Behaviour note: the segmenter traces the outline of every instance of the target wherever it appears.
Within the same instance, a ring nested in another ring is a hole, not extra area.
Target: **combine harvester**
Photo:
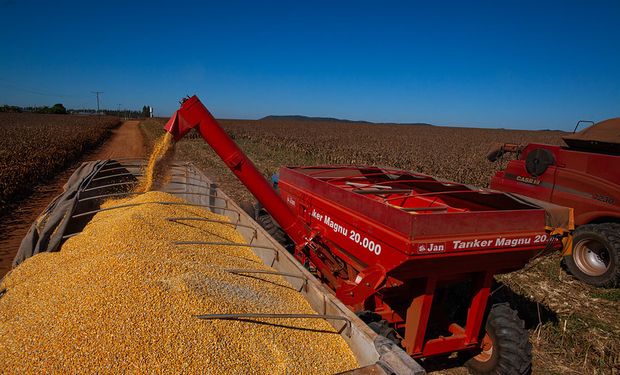
[[[531,143],[525,146],[513,144],[495,145],[486,157],[494,163],[507,153],[516,153],[518,158],[510,161],[505,169],[498,171],[491,181],[490,185],[492,189],[513,193],[560,205],[574,208],[576,229],[574,233],[572,250],[569,246],[563,257],[563,263],[571,274],[582,281],[595,286],[604,287],[620,287],[620,118],[613,118],[590,126],[579,132],[563,137],[566,146]]]
[[[377,332],[395,342],[412,357],[418,359],[459,354],[473,374],[525,374],[531,370],[531,347],[524,324],[507,304],[488,305],[494,275],[519,270],[532,259],[548,251],[560,249],[572,222],[572,210],[540,202],[535,203],[504,193],[443,181],[421,174],[374,166],[337,166],[281,167],[277,184],[279,194],[223,130],[197,96],[185,99],[164,128],[178,141],[193,128],[197,131],[256,198],[261,206],[255,217],[279,238],[285,233],[294,245],[291,250],[298,262],[306,267],[343,303]]]

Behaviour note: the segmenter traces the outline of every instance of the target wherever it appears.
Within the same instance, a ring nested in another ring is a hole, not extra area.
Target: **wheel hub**
[[[576,243],[573,250],[573,259],[580,270],[587,275],[592,276],[599,276],[608,271],[610,264],[610,257],[607,249],[601,242],[591,239],[583,239]]]
[[[489,361],[492,357],[493,353],[493,342],[490,336],[486,333],[482,341],[481,346],[481,352],[477,355],[473,359],[480,362],[485,362]]]

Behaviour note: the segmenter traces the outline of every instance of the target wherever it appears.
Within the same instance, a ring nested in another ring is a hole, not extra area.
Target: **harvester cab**
[[[494,163],[507,153],[516,153],[516,159],[509,161],[505,169],[498,171],[489,184],[492,189],[513,193],[573,208],[576,228],[571,246],[563,254],[563,264],[568,271],[577,278],[591,285],[605,287],[616,287],[620,285],[620,118],[614,118],[594,124],[580,131],[563,137],[566,146],[539,144],[518,145],[514,144],[494,145],[486,157]]]
[[[329,165],[280,168],[277,192],[219,125],[196,96],[184,101],[165,127],[177,141],[191,129],[195,129],[260,203],[263,209],[254,217],[276,238],[288,237],[294,243],[293,254],[301,264],[308,266],[320,281],[374,330],[396,342],[412,357],[420,359],[457,353],[472,373],[482,374],[498,372],[525,374],[531,370],[531,347],[524,324],[507,304],[490,305],[493,275],[522,269],[532,258],[562,246],[560,238],[572,222],[572,210],[560,208],[555,217],[561,219],[553,225],[548,224],[546,210],[539,205],[507,194],[437,179],[427,175],[390,168],[361,165]]]

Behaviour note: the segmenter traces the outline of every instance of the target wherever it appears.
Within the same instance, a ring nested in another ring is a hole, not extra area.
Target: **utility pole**
[[[96,94],[97,102],[97,113],[98,115],[100,110],[99,105],[99,95],[103,93],[104,92],[98,91],[93,91],[91,92]]]

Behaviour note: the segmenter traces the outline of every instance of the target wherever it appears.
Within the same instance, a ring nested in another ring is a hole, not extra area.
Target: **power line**
[[[10,89],[27,93],[37,95],[50,97],[63,98],[84,98],[86,95],[75,95],[55,93],[48,92],[44,92],[18,86],[7,80],[0,78],[0,85]]]

